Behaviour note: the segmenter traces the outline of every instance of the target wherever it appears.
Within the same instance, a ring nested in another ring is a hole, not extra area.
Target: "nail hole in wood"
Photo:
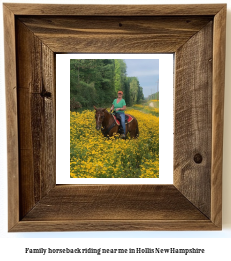
[[[45,98],[51,99],[51,93],[46,91],[43,91],[41,94],[42,97]]]
[[[119,27],[122,27],[122,23],[119,23]]]
[[[196,154],[195,154],[194,158],[194,162],[198,164],[200,164],[202,161],[202,155],[198,153]]]

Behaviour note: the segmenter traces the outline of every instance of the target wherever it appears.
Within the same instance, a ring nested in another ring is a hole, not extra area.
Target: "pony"
[[[94,106],[95,111],[96,129],[99,130],[101,129],[101,131],[104,136],[105,137],[109,137],[113,136],[114,133],[119,133],[120,135],[120,127],[116,121],[112,113],[109,113],[106,108],[97,108]],[[138,121],[137,120],[134,116],[130,115],[127,115],[131,118],[131,121],[126,123],[125,126],[126,126],[125,135],[126,136],[128,132],[130,133],[130,137],[133,138],[137,138],[139,135]]]

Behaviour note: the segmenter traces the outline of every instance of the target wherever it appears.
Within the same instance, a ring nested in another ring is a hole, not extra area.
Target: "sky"
[[[152,94],[158,91],[159,71],[159,59],[124,59],[125,64],[126,62],[127,68],[127,76],[130,77],[137,77],[139,81],[141,87],[143,87],[143,91],[144,97],[148,97],[148,95]]]

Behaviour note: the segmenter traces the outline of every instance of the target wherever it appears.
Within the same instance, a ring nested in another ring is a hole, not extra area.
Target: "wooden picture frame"
[[[4,10],[4,29],[6,81],[8,169],[8,230],[12,232],[35,231],[157,230],[222,230],[222,160],[225,53],[226,4],[192,5],[126,5],[120,6],[94,5],[10,4],[6,3],[2,5]],[[175,53],[174,163],[174,184],[166,185],[56,185],[55,174],[55,53]]]

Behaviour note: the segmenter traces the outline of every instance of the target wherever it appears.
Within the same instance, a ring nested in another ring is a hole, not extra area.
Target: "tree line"
[[[84,107],[89,108],[94,105],[98,107],[110,106],[113,101],[117,96],[118,89],[124,92],[123,97],[125,99],[127,106],[131,106],[134,104],[140,103],[143,99],[144,101],[143,89],[140,85],[137,77],[127,77],[126,64],[123,60],[119,59],[70,59],[70,88],[71,110],[80,107]]]
[[[159,92],[157,92],[148,96],[147,100],[159,100]]]

